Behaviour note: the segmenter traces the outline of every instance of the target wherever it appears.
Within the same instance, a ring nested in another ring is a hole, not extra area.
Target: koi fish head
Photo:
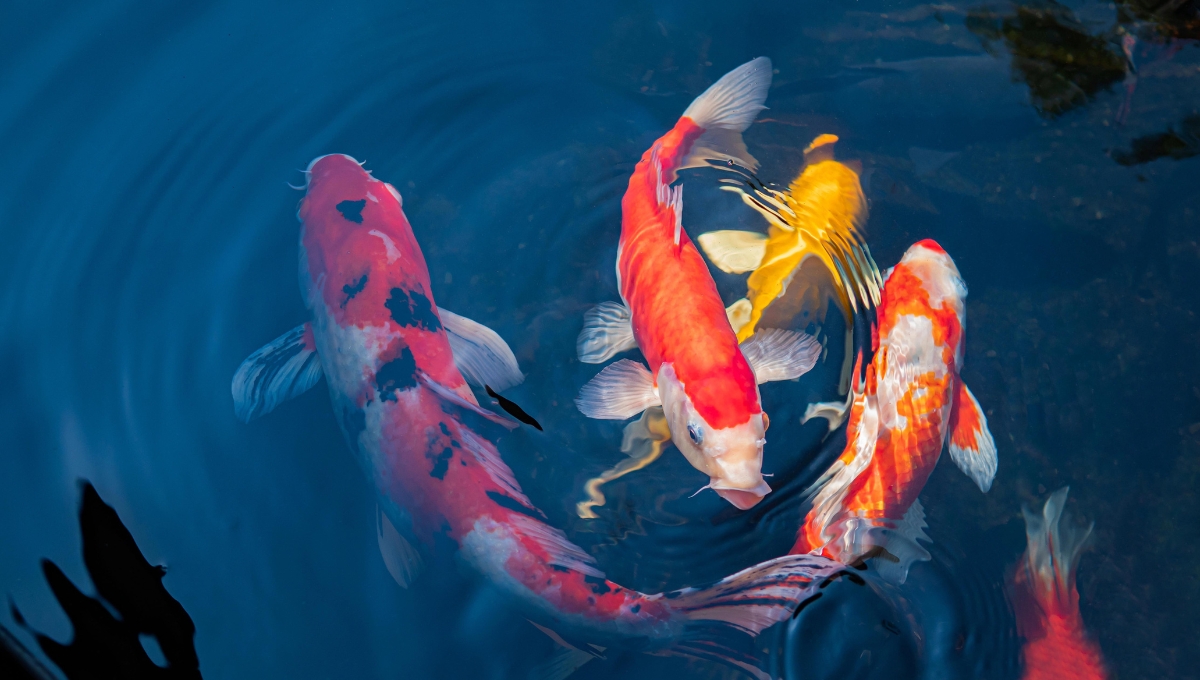
[[[936,308],[949,306],[961,316],[964,300],[967,294],[967,288],[953,260],[939,244],[931,239],[925,239],[914,244],[906,251],[900,263],[919,279],[928,297],[929,306]]]
[[[762,411],[750,415],[746,422],[722,428],[713,427],[699,412],[669,363],[663,363],[658,376],[658,389],[674,444],[694,467],[710,477],[710,487],[726,500],[742,511],[753,507],[771,490],[762,476],[761,469],[767,419]]]
[[[330,154],[313,159],[306,170],[306,194],[297,213],[303,227],[301,242],[301,283],[310,309],[323,300],[340,325],[381,325],[387,317],[386,301],[392,287],[407,289],[423,282],[406,280],[413,277],[424,279],[424,262],[403,212],[401,195],[391,185],[373,178],[354,158],[341,154]]]

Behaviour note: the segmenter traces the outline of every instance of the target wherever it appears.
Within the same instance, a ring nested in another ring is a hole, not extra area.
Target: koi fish
[[[602,303],[588,312],[576,346],[581,362],[601,363],[621,352],[640,348],[649,366],[625,358],[609,365],[581,389],[575,404],[591,418],[625,420],[661,404],[675,445],[694,467],[710,477],[709,487],[741,510],[755,506],[770,490],[760,470],[768,420],[761,407],[758,383],[796,378],[814,367],[821,345],[806,334],[774,329],[739,345],[708,267],[682,226],[682,186],[671,186],[681,168],[703,165],[721,143],[731,150],[729,158],[746,156],[740,136],[762,109],[771,81],[771,61],[760,57],[726,74],[692,103],[671,130],[656,141],[637,163],[622,202],[622,227],[616,265],[621,303]]]
[[[1069,488],[1065,487],[1052,494],[1045,504],[1040,517],[1026,507],[1022,508],[1026,524],[1027,550],[1016,567],[1010,585],[1019,633],[1025,639],[1023,680],[1069,679],[1074,680],[1105,680],[1108,675],[1100,649],[1088,634],[1079,612],[1079,597],[1075,583],[1075,570],[1082,550],[1092,531],[1092,524],[1083,530],[1070,523],[1063,512]]]
[[[966,287],[951,257],[936,242],[927,239],[912,245],[886,277],[877,314],[878,323],[873,357],[853,395],[844,452],[817,484],[813,503],[792,549],[792,554],[818,553],[847,564],[885,550],[889,561],[878,561],[880,573],[902,583],[913,560],[929,560],[929,553],[916,541],[928,539],[918,497],[947,443],[952,461],[985,492],[989,490],[997,468],[996,448],[980,405],[959,376],[963,361]]]
[[[815,556],[787,556],[749,568],[706,587],[653,595],[632,591],[606,579],[590,554],[568,540],[527,498],[489,435],[517,427],[516,421],[481,406],[470,386],[505,389],[524,378],[507,344],[490,329],[435,305],[428,270],[395,188],[371,176],[347,155],[326,155],[313,160],[307,171],[306,194],[297,213],[301,222],[300,283],[311,319],[251,355],[240,367],[231,383],[237,415],[247,422],[312,387],[324,375],[343,435],[373,484],[383,512],[376,525],[381,552],[392,576],[405,588],[418,576],[423,553],[452,544],[461,559],[512,597],[549,628],[566,628],[592,642],[638,638],[648,651],[721,660],[766,678],[745,655],[684,636],[702,622],[753,634],[790,615],[815,580],[842,568]]]
[[[714,231],[697,236],[698,243],[715,266],[725,272],[738,274],[750,271],[747,296],[735,302],[726,310],[740,342],[752,336],[769,307],[772,313],[765,319],[770,325],[787,323],[802,309],[814,310],[818,324],[825,318],[825,297],[811,282],[813,275],[804,271],[809,260],[817,260],[832,277],[837,298],[847,322],[856,310],[877,305],[882,281],[862,235],[869,213],[857,171],[833,158],[833,147],[838,137],[823,133],[804,150],[805,168],[784,193],[769,188],[752,178],[749,189],[736,185],[722,187],[740,194],[744,202],[764,216],[769,223],[769,234],[736,230]]]

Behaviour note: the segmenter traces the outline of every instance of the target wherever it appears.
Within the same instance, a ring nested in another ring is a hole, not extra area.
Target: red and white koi
[[[948,441],[951,459],[985,492],[989,490],[997,468],[996,448],[979,404],[962,380],[966,287],[951,257],[932,239],[915,243],[886,277],[877,314],[874,354],[863,381],[854,391],[844,452],[814,488],[819,489],[791,552],[796,555],[815,552],[848,564],[883,548],[899,561],[878,560],[880,569],[902,582],[912,561],[930,558],[916,540],[928,540],[918,497]]]
[[[379,523],[379,542],[391,573],[405,587],[417,576],[422,550],[452,543],[466,563],[526,606],[533,618],[592,642],[638,638],[650,651],[721,659],[765,678],[750,660],[707,643],[698,646],[684,639],[684,632],[705,621],[753,634],[790,615],[810,587],[842,567],[817,556],[788,556],[752,567],[709,586],[649,596],[606,580],[592,557],[549,523],[525,495],[486,431],[517,427],[517,423],[480,406],[469,384],[504,389],[524,378],[508,346],[490,329],[434,305],[426,263],[402,209],[400,193],[373,177],[348,155],[327,155],[312,161],[301,207],[301,284],[312,319],[251,355],[238,370],[232,385],[237,414],[247,421],[313,386],[324,374],[342,431],[375,487],[385,517]]]
[[[1075,571],[1082,550],[1092,530],[1092,524],[1083,529],[1072,524],[1063,512],[1069,488],[1065,487],[1052,494],[1045,504],[1041,516],[1022,507],[1026,523],[1027,549],[1015,569],[1009,585],[1020,635],[1026,640],[1022,652],[1024,669],[1021,680],[1106,680],[1108,673],[1100,648],[1089,635],[1080,615],[1078,593],[1075,583]]]
[[[724,157],[739,158],[746,153],[740,136],[763,108],[772,75],[770,59],[760,57],[726,74],[692,103],[671,130],[654,142],[635,167],[622,203],[622,227],[616,266],[621,303],[603,303],[587,313],[577,347],[581,361],[600,364],[622,351],[640,349],[650,367],[625,358],[610,365],[584,386],[575,402],[583,413],[592,418],[624,420],[661,404],[675,444],[693,466],[710,477],[710,487],[741,510],[755,506],[770,490],[760,470],[768,420],[762,409],[758,383],[796,378],[815,366],[821,345],[806,334],[774,329],[758,333],[740,346],[707,265],[682,226],[682,185],[672,186],[680,169],[702,165],[720,145],[733,151]]]

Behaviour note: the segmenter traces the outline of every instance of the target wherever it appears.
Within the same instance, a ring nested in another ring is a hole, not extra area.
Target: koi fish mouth
[[[710,487],[722,498],[741,510],[747,510],[758,504],[771,490],[769,486],[765,481],[761,481],[755,486],[751,488],[736,487],[723,480],[713,478],[710,483]]]

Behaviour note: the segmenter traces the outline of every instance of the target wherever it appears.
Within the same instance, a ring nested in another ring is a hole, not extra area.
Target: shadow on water
[[[1024,547],[1023,529],[1019,520],[982,532],[970,544],[954,548],[935,541],[929,548],[933,560],[915,564],[904,584],[892,584],[877,577],[870,560],[825,585],[799,609],[790,621],[767,632],[768,666],[777,676],[791,680],[836,680],[899,677],[923,680],[970,678],[993,680],[1014,680],[1021,674],[1020,642],[1004,585],[1005,571]]]
[[[808,401],[829,399],[836,355],[798,382],[761,388],[771,420],[766,466],[775,492],[750,513],[737,513],[710,492],[689,498],[705,481],[676,451],[608,486],[598,521],[574,515],[583,483],[620,460],[621,424],[584,420],[570,400],[596,369],[574,359],[574,340],[589,305],[616,298],[614,266],[621,196],[634,161],[700,91],[727,68],[764,53],[780,69],[762,122],[747,133],[765,177],[784,184],[797,174],[803,147],[818,133],[834,132],[874,170],[869,242],[882,268],[918,237],[937,237],[956,258],[971,290],[966,372],[994,427],[1002,458],[996,486],[982,502],[939,471],[926,494],[933,528],[961,534],[1003,524],[1039,483],[1070,483],[1107,501],[1096,524],[1108,550],[1097,569],[1081,571],[1085,608],[1123,677],[1185,677],[1194,664],[1195,567],[1174,548],[1193,541],[1200,416],[1193,362],[1200,250],[1195,239],[1195,39],[1200,36],[1197,0],[936,5],[867,0],[848,6],[646,2],[578,5],[532,2],[469,6],[369,1],[355,6],[224,2],[170,7],[124,0],[86,4],[17,3],[0,24],[0,137],[4,147],[0,281],[0,487],[4,518],[0,576],[30,627],[66,640],[69,627],[43,578],[70,595],[92,565],[72,543],[77,477],[91,478],[125,518],[149,561],[171,563],[171,591],[189,606],[206,673],[226,677],[438,677],[515,675],[554,648],[489,590],[439,562],[409,591],[394,586],[376,548],[372,491],[346,451],[324,390],[315,390],[248,427],[234,421],[228,379],[247,353],[304,319],[296,282],[296,172],[318,153],[349,152],[397,187],[428,262],[438,304],[492,327],[513,346],[528,382],[504,394],[546,429],[506,440],[503,454],[532,500],[621,583],[650,590],[711,580],[788,547],[802,515],[804,491],[844,447],[845,436],[799,420]],[[910,612],[929,607],[918,628],[954,651],[958,633],[933,631],[933,620],[995,622],[999,605],[974,584],[961,586],[987,605],[902,603],[939,563],[919,566],[901,593],[837,582],[797,620],[796,642],[829,673],[881,671],[881,659],[925,669],[904,637]],[[688,233],[763,226],[701,175],[688,179],[685,220]],[[678,674],[677,660],[615,657],[579,676]],[[1128,74],[1123,37],[1133,35],[1140,82],[1128,128],[1107,127]],[[69,596],[100,621],[125,621],[121,593],[96,577],[97,598]],[[871,666],[843,667],[833,650],[862,636],[876,649]],[[726,303],[745,293],[745,278],[715,275]],[[157,573],[139,568],[140,582],[162,589]],[[44,576],[26,555],[53,556]],[[971,560],[1011,560],[968,549]]]
[[[90,483],[83,482],[79,515],[83,560],[97,594],[94,598],[81,592],[52,560],[42,560],[42,571],[53,594],[71,622],[74,635],[67,645],[30,628],[14,602],[10,604],[13,620],[34,635],[40,648],[69,680],[88,680],[92,678],[163,679],[200,679],[199,663],[193,641],[196,626],[181,604],[169,594],[162,583],[166,568],[149,564],[114,509],[105,503]],[[5,676],[45,680],[53,676],[46,672],[7,630],[2,630],[6,665],[18,674]]]
[[[1159,159],[1168,158],[1174,160],[1183,160],[1200,154],[1200,116],[1187,116],[1177,127],[1165,132],[1143,136],[1133,139],[1128,150],[1114,150],[1111,155],[1115,161],[1124,166],[1133,166],[1152,162]]]
[[[980,37],[985,47],[995,55],[1002,45],[1010,53],[1013,77],[1028,85],[1033,106],[1043,116],[1054,117],[1087,103],[1097,94],[1123,79],[1126,71],[1126,64],[1118,46],[1102,37],[1092,35],[1069,8],[1051,0],[1035,4],[1019,5],[1010,12],[987,8],[973,9],[966,19],[966,27]]]

